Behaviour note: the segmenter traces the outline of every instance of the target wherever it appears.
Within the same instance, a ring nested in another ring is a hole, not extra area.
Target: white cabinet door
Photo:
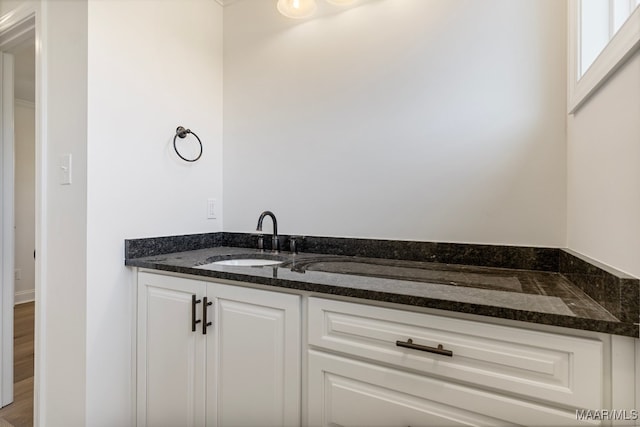
[[[210,299],[215,295],[215,303],[209,309],[209,317],[213,323],[207,335],[207,425],[218,427],[277,426],[300,426],[300,392],[301,385],[300,362],[300,296],[226,285],[210,284],[206,293]]]
[[[173,427],[178,426],[203,426],[205,422],[205,338],[198,323],[195,332],[192,327],[194,305],[192,299],[202,300],[206,290],[206,283],[197,281],[141,272],[138,276],[138,310],[137,383],[137,425],[154,427],[161,426]],[[202,317],[202,303],[195,304],[197,320]]]

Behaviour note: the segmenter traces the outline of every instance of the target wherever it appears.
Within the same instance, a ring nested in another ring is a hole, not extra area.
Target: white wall
[[[14,124],[15,136],[15,269],[20,271],[21,278],[15,280],[15,302],[20,303],[34,300],[35,293],[35,264],[34,260],[35,238],[35,107],[33,103],[17,100],[15,106],[15,120]]]
[[[574,116],[569,116],[568,127],[568,247],[576,251],[640,278],[640,74],[640,51],[636,53]]]
[[[45,157],[38,159],[44,172],[43,181],[38,183],[43,198],[44,232],[37,262],[42,266],[41,286],[36,295],[38,306],[36,317],[36,376],[40,389],[38,399],[40,425],[53,426],[85,426],[86,378],[86,353],[87,229],[87,2],[78,0],[63,0],[41,2],[42,53],[45,62],[42,87],[47,115],[42,118],[43,139],[46,146]],[[69,152],[73,157],[73,185],[60,185],[60,157]]]
[[[566,4],[555,0],[525,1],[373,0],[339,14],[326,15],[300,22],[280,17],[271,1],[243,0],[225,7],[224,44],[224,198],[225,231],[252,231],[261,210],[270,209],[276,213],[283,233],[554,246],[565,246]]]
[[[206,220],[206,198],[222,199],[222,8],[212,0],[116,1],[89,1],[88,120],[88,208],[87,255],[88,259],[87,318],[87,426],[117,426],[130,424],[133,413],[131,390],[131,335],[134,328],[132,271],[124,266],[124,239],[128,238],[221,231],[221,216],[216,220]],[[203,140],[204,154],[198,162],[187,163],[177,158],[171,144],[178,124],[190,128]]]

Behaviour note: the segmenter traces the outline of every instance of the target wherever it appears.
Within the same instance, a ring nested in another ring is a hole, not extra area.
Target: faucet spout
[[[279,239],[277,231],[277,221],[275,215],[270,211],[265,211],[261,213],[261,214],[258,220],[256,231],[262,232],[262,226],[264,218],[267,216],[271,217],[273,224],[272,249],[275,252],[279,252]]]

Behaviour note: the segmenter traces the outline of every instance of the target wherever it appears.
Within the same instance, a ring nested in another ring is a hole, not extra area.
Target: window
[[[569,40],[570,44],[569,89],[569,111],[574,112],[587,100],[640,45],[640,0],[571,0],[569,14]]]

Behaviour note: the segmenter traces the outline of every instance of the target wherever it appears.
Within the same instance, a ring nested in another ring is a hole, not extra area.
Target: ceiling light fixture
[[[278,11],[283,15],[289,18],[300,19],[306,18],[312,16],[315,12],[317,8],[315,0],[278,0],[277,7]]]
[[[313,15],[317,8],[316,0],[278,0],[277,5],[277,10],[283,15],[289,18],[298,19],[302,19],[307,18]],[[355,0],[326,0],[328,3],[339,6],[347,5],[355,2]]]

